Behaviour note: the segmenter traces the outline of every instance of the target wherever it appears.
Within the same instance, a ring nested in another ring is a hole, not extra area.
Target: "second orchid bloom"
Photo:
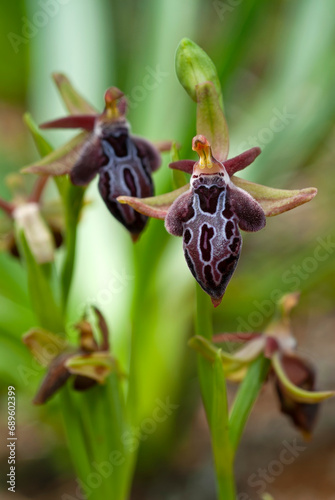
[[[64,75],[55,74],[54,78],[64,100],[68,104],[67,96],[70,90],[72,96],[75,92],[80,103],[78,110],[68,106],[71,115],[48,122],[41,125],[42,129],[59,128],[80,128],[84,131],[67,144],[50,154],[39,162],[24,169],[24,172],[56,176],[69,174],[72,184],[79,186],[86,186],[99,174],[99,180],[98,187],[100,194],[108,209],[115,218],[125,226],[135,241],[144,228],[148,218],[135,211],[131,207],[120,204],[117,200],[118,196],[125,195],[141,197],[152,196],[154,192],[151,174],[160,167],[161,161],[159,150],[149,142],[144,139],[130,134],[130,127],[125,117],[127,104],[124,94],[116,87],[109,88],[105,94],[105,110],[100,114],[78,95]]]

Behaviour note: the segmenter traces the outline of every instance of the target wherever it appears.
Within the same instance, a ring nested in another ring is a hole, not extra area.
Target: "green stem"
[[[157,306],[156,302],[158,300],[154,291],[154,284],[161,255],[168,241],[168,236],[160,221],[151,220],[145,236],[133,246],[133,257],[135,280],[131,312],[132,326],[127,400],[126,402],[128,422],[132,429],[138,427],[143,419],[147,417],[152,410],[156,395],[147,384],[153,373],[153,365],[146,360],[155,358],[156,343],[154,337]],[[128,455],[128,482],[130,487],[137,459],[138,449]]]
[[[211,341],[213,336],[212,313],[212,307],[210,299],[208,295],[197,285],[196,288],[196,301],[197,305],[196,310],[196,334],[201,336]]]
[[[154,289],[154,284],[161,255],[168,241],[168,236],[160,221],[151,221],[145,237],[134,245],[133,256],[135,280],[132,307],[131,311],[132,325],[131,347],[129,373],[129,388],[127,404],[132,425],[138,425],[139,421],[146,416],[146,411],[151,407],[153,402],[147,382],[152,372],[152,366],[146,360],[155,355],[155,341],[153,337],[155,333],[155,318],[158,299]]]
[[[78,477],[83,481],[87,478],[91,471],[90,454],[82,427],[80,413],[74,404],[70,389],[67,384],[62,390],[60,394],[61,411],[64,423],[68,445],[73,464]]]
[[[63,191],[63,197],[65,208],[66,237],[65,242],[66,251],[61,274],[62,303],[64,311],[66,311],[66,307],[72,281],[76,250],[77,232],[77,228],[85,190],[82,188],[74,186],[69,183],[66,190]]]
[[[234,473],[234,456],[229,437],[229,419],[225,377],[220,354],[216,358],[215,363],[211,362],[199,355],[198,358],[198,372],[202,397],[205,408],[211,435],[216,474],[218,495],[219,500],[236,500],[236,495]],[[208,340],[212,339],[213,332],[212,321],[212,305],[208,297],[197,284],[197,289],[196,294],[197,298],[196,319],[196,334],[202,336]]]
[[[141,258],[138,249],[134,244],[133,253],[133,257],[135,280],[133,299],[131,311],[132,324],[131,341],[130,356],[129,375],[128,394],[127,403],[128,413],[130,420],[133,425],[137,424],[141,397],[141,381],[139,378],[140,368],[139,364],[141,360],[140,358],[141,346],[141,310],[140,312],[143,297],[141,284],[142,276]]]
[[[130,428],[126,411],[124,392],[116,375],[114,374],[108,378],[106,385],[107,392],[105,400],[107,407],[104,412],[108,414],[105,419],[108,421],[109,431],[107,428],[109,439],[110,451],[115,450],[120,451],[124,458],[124,463],[118,466],[117,478],[117,491],[113,492],[115,499],[124,500],[130,496],[130,491],[134,466],[134,454],[127,450],[122,438],[125,432],[129,432]],[[110,416],[112,416],[113,421],[111,423]],[[111,425],[113,426],[111,433]]]
[[[214,375],[213,394],[211,416],[211,422],[210,426],[211,430],[213,452],[216,467],[217,483],[220,499],[236,499],[234,475],[234,457],[229,438],[229,414],[226,387],[226,382],[220,352],[216,358],[213,368]]]
[[[244,429],[253,406],[263,385],[269,371],[270,365],[270,361],[261,354],[250,366],[246,376],[240,386],[232,408],[229,422],[230,432],[230,439],[234,452],[237,449]]]

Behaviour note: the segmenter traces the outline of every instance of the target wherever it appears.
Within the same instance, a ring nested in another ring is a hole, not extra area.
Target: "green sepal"
[[[55,334],[45,329],[36,327],[31,329],[23,335],[22,340],[36,360],[43,366],[48,366],[51,362],[53,360],[63,352],[66,347],[68,347],[68,343],[64,337]]]
[[[71,356],[65,363],[66,366],[71,374],[84,376],[95,380],[99,383],[104,383],[108,374],[115,373],[119,376],[123,376],[117,361],[107,352],[93,352],[95,353],[80,355],[80,354]]]
[[[53,73],[52,76],[55,83],[57,87],[61,97],[66,107],[70,114],[74,115],[79,114],[97,114],[96,109],[87,102],[77,91],[72,85],[70,81],[67,76],[61,73]]]
[[[312,404],[316,404],[321,402],[335,395],[335,391],[307,391],[293,384],[287,376],[284,370],[280,360],[280,353],[278,352],[272,356],[272,366],[284,390],[294,401],[302,403]]]
[[[266,216],[268,217],[275,216],[290,210],[308,202],[315,197],[317,193],[317,189],[313,187],[301,189],[302,190],[289,190],[277,189],[257,184],[235,176],[234,175],[231,179],[236,186],[246,191],[255,199],[259,202],[263,209]]]
[[[23,117],[24,121],[32,135],[34,141],[37,149],[39,153],[42,158],[52,153],[53,149],[52,147],[41,134],[36,123],[33,119],[30,113],[25,113]]]
[[[44,175],[59,176],[67,174],[71,171],[73,166],[78,159],[78,155],[84,143],[87,139],[89,134],[87,131],[83,131],[62,146],[54,150],[40,160],[26,167],[21,170],[22,173],[28,173]]]
[[[144,198],[140,198],[125,196],[121,196],[116,199],[121,203],[127,204],[129,205],[139,212],[150,217],[161,219],[165,219],[168,210],[172,203],[182,194],[189,190],[189,184],[188,184],[180,188],[171,192],[161,195],[153,197]]]

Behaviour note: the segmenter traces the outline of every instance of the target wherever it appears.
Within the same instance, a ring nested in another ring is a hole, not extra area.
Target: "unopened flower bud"
[[[17,231],[23,231],[29,247],[37,262],[41,264],[53,261],[54,257],[54,244],[52,235],[47,225],[41,215],[37,203],[27,203],[17,207],[13,212],[13,216]]]
[[[179,44],[176,53],[175,65],[178,78],[180,82],[192,99],[197,103],[197,97],[196,86],[205,82],[209,81],[213,83],[217,92],[218,96],[221,96],[221,87],[217,72],[214,64],[207,54],[196,44],[187,38],[183,38]]]

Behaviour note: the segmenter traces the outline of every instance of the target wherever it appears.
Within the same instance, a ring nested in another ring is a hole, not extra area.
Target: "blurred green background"
[[[275,296],[288,291],[302,290],[301,301],[293,317],[301,352],[318,366],[320,386],[335,387],[333,364],[335,320],[334,201],[335,107],[335,5],[333,0],[272,0],[225,0],[221,1],[133,0],[20,0],[0,3],[0,197],[9,198],[5,177],[39,158],[21,117],[28,109],[38,123],[65,113],[49,74],[55,71],[65,72],[79,91],[96,107],[102,110],[104,89],[112,85],[120,87],[130,99],[129,119],[134,133],[156,140],[173,139],[182,144],[182,158],[193,158],[190,141],[195,133],[195,106],[178,82],[174,70],[174,54],[181,37],[189,37],[201,46],[215,62],[221,80],[231,141],[231,156],[258,144],[263,153],[243,175],[250,180],[283,188],[318,187],[319,194],[311,203],[268,221],[267,227],[260,234],[245,235],[241,260],[220,308],[215,311],[215,332],[261,330],[273,313]],[[172,428],[178,439],[164,444],[166,452],[155,450],[155,435],[151,439],[151,455],[144,452],[133,491],[134,499],[215,499],[208,438],[203,414],[198,407],[195,375],[185,341],[192,332],[194,285],[183,258],[181,240],[165,234],[161,221],[151,221],[139,244],[143,253],[161,252],[153,286],[155,313],[150,315],[150,328],[154,328],[157,356],[147,383],[155,386],[153,393],[171,396],[181,406]],[[40,409],[29,404],[43,372],[33,361],[19,337],[35,323],[29,302],[23,268],[11,256],[0,254],[0,320],[1,434],[5,435],[6,390],[9,384],[17,387],[20,471],[17,498],[54,499],[75,491],[75,482],[55,401]],[[78,319],[86,303],[95,303],[104,311],[112,331],[116,352],[126,362],[130,330],[129,309],[134,286],[133,250],[128,234],[107,212],[93,182],[87,194],[92,203],[85,211],[79,230],[78,252],[69,321]],[[335,443],[334,402],[325,403],[314,440],[299,458],[268,486],[277,499],[328,499],[335,489],[334,458]],[[240,490],[256,499],[255,489],[246,481],[253,471],[279,456],[283,441],[298,436],[278,413],[272,393],[267,387],[252,417],[240,453],[237,473]],[[167,156],[154,178],[158,194],[172,189],[172,176],[167,167]],[[71,136],[66,132],[48,132],[47,138],[55,147]],[[1,469],[6,470],[6,451],[3,437],[0,452]],[[315,458],[324,465],[308,475]],[[155,369],[162,360],[164,367],[157,374]],[[320,244],[323,249],[322,259],[317,256]],[[47,196],[56,196],[50,185]]]

